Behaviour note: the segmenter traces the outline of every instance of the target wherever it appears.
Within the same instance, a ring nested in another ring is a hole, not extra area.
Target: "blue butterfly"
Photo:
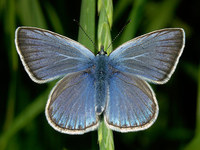
[[[154,92],[146,81],[158,84],[164,84],[169,80],[176,67],[183,50],[185,43],[185,34],[183,29],[179,28],[173,28],[158,30],[135,38],[123,44],[117,48],[108,56],[102,47],[100,51],[96,56],[88,49],[79,43],[66,37],[50,31],[32,27],[20,27],[16,29],[15,38],[15,42],[17,51],[26,70],[32,80],[38,83],[45,83],[60,77],[64,76],[55,86],[50,93],[46,107],[45,113],[49,124],[56,130],[63,133],[72,134],[82,134],[94,130],[98,128],[101,116],[103,115],[105,123],[109,129],[121,132],[126,132],[143,130],[149,128],[156,120],[159,111],[157,101]]]

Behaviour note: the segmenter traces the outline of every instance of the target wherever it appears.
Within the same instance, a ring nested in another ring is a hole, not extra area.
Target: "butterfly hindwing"
[[[84,71],[80,72],[69,74],[60,81],[57,84],[52,91],[49,97],[46,107],[46,113],[47,119],[50,125],[55,129],[63,133],[74,134],[82,134],[89,131],[96,129],[98,126],[98,116],[96,115],[95,108],[95,101],[94,80],[92,76],[88,73]]]
[[[95,57],[92,52],[85,47],[79,43],[68,38],[53,32],[47,30],[31,27],[20,27],[16,30],[15,37],[15,42],[17,49],[19,55],[27,72],[33,81],[39,83],[43,83],[65,75],[65,74],[73,72],[87,69],[91,63],[89,62]]]
[[[112,78],[109,81],[109,94],[107,102],[106,109],[104,115],[104,119],[108,127],[116,131],[123,132],[125,132],[143,130],[151,126],[156,119],[158,114],[158,105],[153,91],[147,82],[129,74],[119,72],[114,74]]]
[[[123,72],[127,72],[141,77],[153,83],[162,84],[168,81],[174,71],[184,47],[185,43],[185,34],[183,29],[175,28],[164,29],[155,31],[138,37],[125,43],[120,46],[109,55],[110,59],[117,69]]]

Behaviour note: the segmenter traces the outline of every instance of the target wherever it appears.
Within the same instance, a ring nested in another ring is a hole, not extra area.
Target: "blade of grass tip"
[[[49,17],[50,23],[51,23],[53,27],[55,32],[56,32],[63,35],[64,34],[64,30],[63,29],[62,24],[55,10],[49,2],[46,2],[45,6],[47,13],[47,14]]]
[[[141,21],[143,12],[144,5],[146,1],[147,0],[136,0],[133,2],[133,6],[129,16],[128,20],[131,20],[129,24],[125,29],[121,37],[120,43],[118,44],[121,44],[133,38],[134,36],[135,38],[135,35]]]
[[[101,45],[103,45],[108,54],[112,51],[112,47],[111,46],[108,50],[107,48],[109,44],[110,44],[112,40],[111,39],[110,30],[112,23],[112,14],[107,15],[109,14],[106,13],[112,13],[108,11],[105,10],[108,9],[110,8],[108,7],[113,7],[112,2],[112,1],[105,3],[105,0],[99,0],[97,4],[102,6],[98,6],[99,10],[99,14],[98,31],[98,47],[100,48]],[[98,138],[99,146],[100,150],[114,150],[114,143],[112,130],[108,129],[104,122],[104,120],[103,118],[98,129]],[[113,10],[112,8],[109,9]],[[107,17],[110,16],[111,18]]]
[[[79,29],[78,40],[80,43],[84,45],[93,52],[95,52],[95,47],[91,41],[90,40],[91,39],[94,43],[95,41],[95,20],[96,4],[95,0],[82,0],[81,6],[80,17],[80,24],[83,29],[86,32],[84,33],[81,29]],[[90,37],[90,39],[85,35],[85,33]]]

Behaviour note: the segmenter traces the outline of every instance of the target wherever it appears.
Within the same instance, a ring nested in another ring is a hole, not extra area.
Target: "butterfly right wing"
[[[63,133],[72,134],[81,134],[94,130],[98,127],[99,123],[99,120],[97,114],[96,116],[95,107],[95,90],[94,79],[91,75],[91,74],[86,71],[80,71],[82,72],[78,72],[69,74],[57,83],[57,84],[51,92],[47,103],[45,112],[46,116],[47,119],[50,125],[56,130]]]
[[[168,29],[164,29],[155,31],[135,38],[125,43],[120,46],[109,55],[109,57],[114,67],[122,72],[126,72],[140,77],[144,79],[154,83],[161,84],[166,83],[169,79],[174,71],[179,60],[179,58],[182,53],[185,43],[185,34],[183,29],[179,28],[170,28]]]
[[[16,29],[15,38],[15,42],[17,50],[25,69],[33,81],[40,83],[44,83],[64,75],[68,73],[75,72],[87,69],[91,64],[91,60],[95,57],[93,53],[85,47],[79,43],[68,38],[53,32],[47,30],[31,27],[20,27]]]

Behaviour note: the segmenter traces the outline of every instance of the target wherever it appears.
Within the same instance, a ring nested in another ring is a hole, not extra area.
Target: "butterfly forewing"
[[[158,113],[158,105],[153,91],[148,84],[143,80],[139,79],[139,78],[129,74],[124,73],[120,73],[118,72],[110,79],[109,90],[109,97],[108,97],[106,109],[104,118],[106,123],[108,127],[116,131],[122,132],[126,132],[143,130],[149,127],[153,124],[157,117]]]
[[[82,134],[89,131],[96,129],[98,126],[98,116],[96,115],[95,108],[95,100],[94,85],[94,81],[93,77],[89,74],[85,72],[76,72],[78,73],[73,73],[68,75],[65,77],[55,86],[50,95],[46,106],[46,113],[47,119],[51,126],[57,130],[63,133],[74,134]]]
[[[91,60],[95,57],[94,54],[82,45],[77,42],[53,32],[41,29],[30,27],[19,27],[16,31],[15,43],[17,48],[18,53],[23,63],[25,68],[32,80],[36,82],[41,83],[51,80],[72,72],[84,70],[88,68],[91,64]]]
[[[110,58],[113,63],[116,67],[115,68],[123,72],[127,72],[141,77],[151,82],[161,84],[167,82],[171,76],[176,66],[185,44],[185,40],[184,30],[177,28],[170,29],[165,29],[152,32],[133,39],[120,46],[110,54]]]

